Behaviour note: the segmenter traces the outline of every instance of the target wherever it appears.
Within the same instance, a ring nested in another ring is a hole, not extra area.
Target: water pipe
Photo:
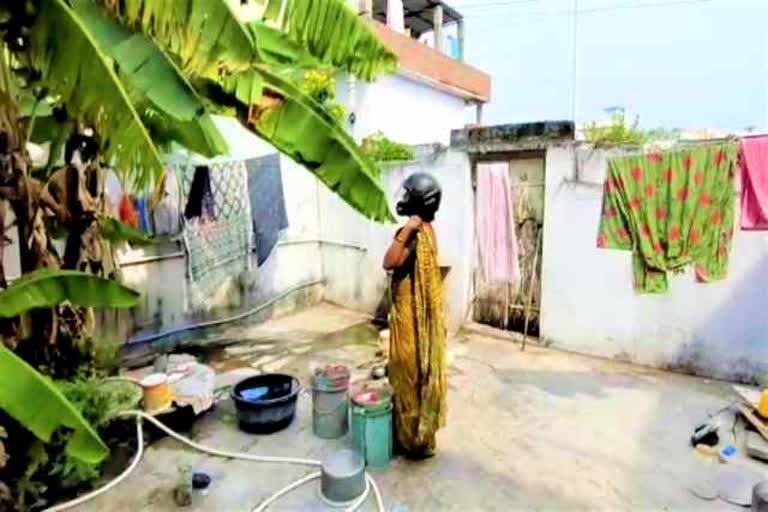
[[[143,445],[142,421],[146,420],[174,439],[198,451],[223,458],[245,460],[254,462],[279,463],[317,467],[322,466],[321,461],[310,459],[266,456],[237,452],[231,452],[209,447],[195,442],[175,432],[154,417],[142,411],[134,410],[122,412],[121,417],[136,417],[138,449],[136,454],[130,465],[117,477],[102,487],[70,501],[48,508],[43,512],[60,512],[85,503],[109,491],[127,478],[136,468],[144,452]],[[262,512],[272,503],[283,495],[300,486],[319,477],[320,473],[316,472],[305,476],[288,485],[261,502],[253,511]],[[366,491],[344,512],[353,512],[359,508],[368,496],[371,488],[373,490],[377,505],[378,512],[385,512],[382,496],[377,484],[370,474],[366,473]]]
[[[230,317],[197,323],[183,326],[156,333],[131,338],[129,344],[145,343],[169,336],[203,328],[216,326],[237,321],[257,313],[283,299],[289,295],[305,288],[326,283],[326,279],[319,279],[298,284],[290,288],[278,295],[255,307]]]

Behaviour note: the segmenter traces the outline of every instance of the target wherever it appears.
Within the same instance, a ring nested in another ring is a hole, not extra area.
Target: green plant
[[[398,161],[408,161],[413,159],[414,155],[412,149],[407,145],[390,140],[380,131],[364,138],[361,146],[363,151],[368,157],[377,162]]]
[[[329,70],[313,69],[304,73],[301,82],[301,90],[325,108],[337,122],[342,123],[346,115],[346,110],[344,106],[335,101],[337,84],[333,75]]]
[[[645,141],[645,134],[637,128],[638,122],[637,118],[631,126],[627,126],[624,113],[616,113],[611,116],[610,124],[606,126],[602,126],[595,123],[588,124],[584,129],[585,140],[598,146],[625,145],[642,145]]]
[[[53,434],[61,428],[71,429],[72,433],[66,443],[66,451],[70,456],[91,464],[100,463],[106,456],[109,451],[92,427],[54,384],[51,380],[41,374],[5,347],[0,346],[0,373],[7,382],[15,382],[14,386],[6,385],[0,386],[0,408],[20,423],[42,441],[49,442]]]
[[[129,242],[133,245],[146,246],[154,244],[154,241],[143,233],[116,219],[111,217],[102,217],[98,222],[99,231],[102,238],[114,243],[119,242]]]
[[[36,308],[49,308],[65,302],[69,302],[83,307],[120,308],[130,308],[138,303],[139,293],[112,280],[86,273],[72,270],[41,269],[24,275],[0,293],[0,318],[11,318]]]
[[[61,483],[77,486],[94,480],[99,476],[98,467],[109,451],[94,428],[103,425],[123,410],[137,406],[140,396],[133,384],[116,382],[101,386],[83,376],[71,382],[55,383],[40,373],[0,343],[0,376],[5,381],[0,387],[0,410],[36,437],[25,449],[17,450],[28,462],[16,485],[18,505],[24,510],[30,500],[36,502]],[[53,307],[66,301],[78,306],[127,307],[135,305],[138,299],[137,293],[112,281],[81,272],[43,269],[26,275],[12,284],[9,288],[0,292],[0,316],[24,315],[39,307]],[[7,461],[2,441],[7,435],[6,430],[0,426],[0,470]],[[10,500],[10,490],[5,482],[0,482],[0,503]],[[15,448],[22,444],[17,441]]]
[[[596,123],[590,123],[583,128],[585,140],[592,143],[597,147],[606,146],[618,146],[623,145],[636,146],[659,141],[673,141],[679,139],[681,130],[667,130],[660,128],[645,130],[638,128],[639,122],[638,117],[631,125],[627,125],[624,113],[619,112],[611,116],[610,124],[603,126]]]
[[[290,0],[284,24],[277,30],[261,22],[240,24],[225,0],[189,0],[187,9],[175,9],[173,0],[136,0],[126,3],[101,0],[31,0],[23,4],[30,12],[14,6],[0,8],[0,18],[9,19],[6,40],[20,39],[24,44],[10,46],[14,71],[25,74],[21,89],[47,92],[45,104],[55,113],[58,108],[95,129],[107,160],[113,160],[126,181],[144,188],[161,173],[161,149],[174,142],[209,156],[226,152],[226,145],[210,119],[212,112],[235,116],[263,138],[312,171],[361,213],[375,220],[392,220],[383,190],[372,177],[377,174],[339,124],[339,106],[319,103],[299,89],[292,75],[297,68],[332,66],[370,80],[379,73],[395,69],[396,57],[379,42],[369,28],[342,0]],[[92,88],[89,80],[92,74],[100,77]],[[317,151],[317,137],[328,151]],[[291,120],[275,126],[274,117]],[[57,48],[67,48],[66,53],[57,53]]]

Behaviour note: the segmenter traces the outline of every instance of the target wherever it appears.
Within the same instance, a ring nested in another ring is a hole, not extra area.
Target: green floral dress
[[[735,144],[730,142],[704,145],[673,151],[659,152],[612,159],[608,162],[608,175],[606,179],[602,214],[597,241],[597,247],[633,251],[634,288],[640,293],[663,293],[668,289],[667,271],[680,272],[687,264],[695,264],[696,278],[703,283],[721,279],[726,276],[734,224],[735,200],[734,171],[737,149]]]

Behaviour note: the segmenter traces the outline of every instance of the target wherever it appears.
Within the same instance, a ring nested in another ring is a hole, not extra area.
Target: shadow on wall
[[[756,384],[768,374],[768,312],[766,312],[766,285],[768,281],[768,255],[765,255],[734,288],[728,299],[701,325],[695,330],[692,337],[693,341],[684,345],[670,365],[673,369],[687,372],[697,375],[703,375],[751,384]]]

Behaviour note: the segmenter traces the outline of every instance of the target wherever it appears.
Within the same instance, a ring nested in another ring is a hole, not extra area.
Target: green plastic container
[[[351,427],[353,448],[364,457],[367,467],[386,467],[392,458],[393,440],[392,415],[392,397],[391,392],[384,390],[364,390],[353,395],[351,411]]]

